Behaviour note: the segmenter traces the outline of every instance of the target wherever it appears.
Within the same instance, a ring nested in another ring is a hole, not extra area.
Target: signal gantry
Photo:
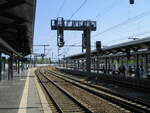
[[[70,30],[79,31],[83,31],[82,38],[82,49],[85,49],[86,51],[86,68],[87,72],[90,72],[91,68],[91,56],[90,58],[91,50],[91,31],[96,31],[96,21],[86,20],[85,21],[81,20],[65,20],[61,17],[59,17],[59,18],[51,20],[51,30],[57,30],[57,43],[58,47],[63,47],[65,43],[64,40],[64,30]]]

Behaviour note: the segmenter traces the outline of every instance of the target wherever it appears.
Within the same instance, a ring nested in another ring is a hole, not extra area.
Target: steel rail
[[[37,69],[36,71],[36,75],[38,79],[39,83],[41,83],[41,84],[44,89],[44,90],[54,105],[58,111],[60,113],[64,113],[61,108],[57,103],[53,96],[51,95],[50,94],[47,89],[43,82],[41,81],[39,75],[38,76],[39,72],[39,69],[37,73]]]
[[[105,95],[106,94],[100,94],[100,93],[90,89],[86,87],[84,87],[78,84],[79,83],[79,82],[79,81],[76,80],[78,83],[76,83],[72,81],[69,81],[64,78],[64,75],[63,78],[57,75],[59,74],[57,73],[55,73],[55,77],[56,76],[60,78],[73,84],[92,93],[100,97],[104,98],[109,101],[111,101],[111,102],[116,104],[122,107],[137,113],[137,112],[140,113],[145,113],[150,112],[150,110],[149,110],[142,108],[140,107],[142,106],[136,106],[136,104],[133,104],[136,103],[137,101],[138,101],[139,104],[143,104],[147,106],[149,106],[148,103],[145,102],[140,100],[140,101],[138,100],[137,99],[136,102],[134,102],[135,100],[135,99],[132,99],[132,100],[134,103],[131,104],[131,103],[124,101],[123,101],[116,99],[113,98]],[[126,98],[122,96],[122,97],[120,96],[120,98],[127,99],[131,101],[130,99],[132,98],[126,97]],[[107,92],[103,90],[102,90],[103,92],[113,94],[111,95],[115,95],[115,93]],[[83,83],[84,85],[88,85],[86,83],[80,82],[82,84]],[[120,94],[116,95],[117,96],[119,96],[119,95]],[[50,73],[53,74],[54,76],[54,73]],[[92,87],[94,86],[89,86]],[[101,90],[100,88],[99,90]]]
[[[115,92],[112,91],[105,88],[101,86],[97,86],[92,84],[86,83],[80,80],[78,80],[76,79],[63,74],[54,72],[55,71],[50,71],[54,73],[54,74],[58,74],[62,76],[72,80],[80,83],[91,87],[96,89],[101,90],[103,91],[114,95],[128,100],[131,101],[135,102],[142,105],[146,106],[150,108],[150,101],[144,100],[141,99],[141,98],[130,96],[123,95],[119,93]]]
[[[62,92],[63,92],[63,94],[67,96],[69,98],[75,103],[79,106],[80,106],[81,110],[82,110],[86,113],[94,113],[92,111],[87,108],[87,107],[82,104],[75,98],[65,90],[59,86],[47,77],[39,70],[40,74],[41,75],[49,82],[51,83],[56,87]],[[66,113],[64,112],[63,111],[60,105],[58,104],[56,104],[60,107],[58,108],[62,110],[61,111],[60,113]],[[57,103],[56,100],[55,103]],[[51,95],[51,97],[52,97],[52,96]]]

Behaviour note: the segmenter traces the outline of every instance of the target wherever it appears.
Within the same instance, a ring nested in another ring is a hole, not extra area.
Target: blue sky
[[[102,41],[102,45],[109,46],[115,44],[121,43],[127,41],[131,41],[127,38],[130,37],[136,37],[141,38],[145,37],[150,36],[150,4],[150,0],[135,0],[135,4],[134,5],[130,5],[128,0],[87,0],[86,4],[74,15],[72,19],[83,20],[96,20],[97,22],[97,31],[92,32],[91,35],[91,44],[94,45],[97,40],[98,40]],[[53,54],[53,58],[57,58],[56,33],[56,31],[51,31],[50,22],[51,19],[55,19],[58,17],[62,17],[65,19],[69,19],[73,13],[77,10],[84,0],[64,0],[51,0],[37,0],[36,18],[35,27],[34,40],[34,44],[50,44],[50,47],[47,47],[47,57],[52,57],[52,53]],[[81,36],[82,32],[76,31],[65,31],[65,44],[67,45],[72,44],[76,44],[81,45]],[[79,53],[81,52],[81,48],[71,48],[63,47],[60,52],[60,53],[64,53],[66,56]],[[125,21],[129,21],[130,20],[131,21],[123,25],[110,30],[100,35],[96,36],[97,34],[102,32],[109,28]],[[43,52],[43,48],[39,47],[34,47],[34,51],[35,53],[39,53]],[[140,16],[132,21],[131,20],[134,17],[138,15],[140,15]],[[63,7],[61,7],[63,3],[64,1],[64,3]],[[145,14],[141,15],[144,12],[146,12]],[[142,34],[143,35],[138,35],[138,34]]]

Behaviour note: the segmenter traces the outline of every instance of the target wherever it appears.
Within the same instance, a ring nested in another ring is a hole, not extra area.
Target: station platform
[[[51,110],[44,94],[38,82],[36,76],[35,78],[34,72],[35,68],[31,68],[27,70],[18,75],[18,74],[14,72],[14,76],[13,80],[9,80],[3,79],[5,80],[0,81],[0,113],[51,113]]]

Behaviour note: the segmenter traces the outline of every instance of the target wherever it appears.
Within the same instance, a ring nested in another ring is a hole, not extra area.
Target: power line
[[[76,11],[75,9],[75,11],[71,16],[69,19],[72,19],[73,16],[85,5],[88,0],[84,0],[84,1]]]
[[[82,47],[82,45],[66,45],[64,46],[69,48],[72,47]],[[96,47],[93,45],[91,45],[91,47]]]
[[[127,32],[129,33],[128,31],[132,31],[134,29],[134,31],[136,31],[136,33],[139,33],[140,32],[140,35],[141,33],[144,33],[139,31],[140,28],[143,28],[143,27],[146,28],[146,25],[148,25],[149,26],[149,23],[146,24],[145,26],[144,23],[141,24],[141,22],[143,22],[144,21],[145,22],[144,18],[141,18],[141,19],[137,20],[137,22],[135,22],[135,25],[131,26],[130,28],[129,26],[126,26],[124,28],[119,30],[119,29],[114,32],[118,32],[119,34],[125,34]],[[118,36],[118,33],[117,36]],[[141,26],[139,27],[139,26]],[[133,29],[131,30],[131,29]],[[149,29],[149,28],[148,28]],[[121,30],[121,31],[120,31]],[[145,32],[144,32],[145,33]]]
[[[67,0],[63,0],[63,1],[58,11],[57,16],[58,17],[61,11],[65,4]]]
[[[146,11],[129,19],[116,25],[109,28],[101,32],[96,34],[96,35],[93,36],[96,37],[103,34],[104,33],[105,33],[119,27],[129,23],[133,21],[135,21],[143,17],[150,15],[150,10]]]
[[[142,32],[132,35],[121,38],[119,38],[115,40],[110,41],[105,44],[108,44],[113,43],[117,41],[117,42],[128,38],[131,37],[135,38],[133,37],[137,38],[139,36],[145,35],[150,33],[150,31],[144,31],[146,32]]]
[[[121,0],[117,1],[119,0],[115,0],[108,8],[104,8],[106,9],[105,12],[105,14],[104,12],[102,16],[100,11],[96,16],[95,16],[91,19],[98,18],[97,21],[100,20],[98,19],[103,17],[108,13],[114,8],[115,8],[117,4],[117,7],[120,2],[121,4]]]
[[[150,31],[145,31],[147,32],[143,32],[133,35],[132,34],[132,38],[134,36],[135,37],[144,35],[150,33]]]

